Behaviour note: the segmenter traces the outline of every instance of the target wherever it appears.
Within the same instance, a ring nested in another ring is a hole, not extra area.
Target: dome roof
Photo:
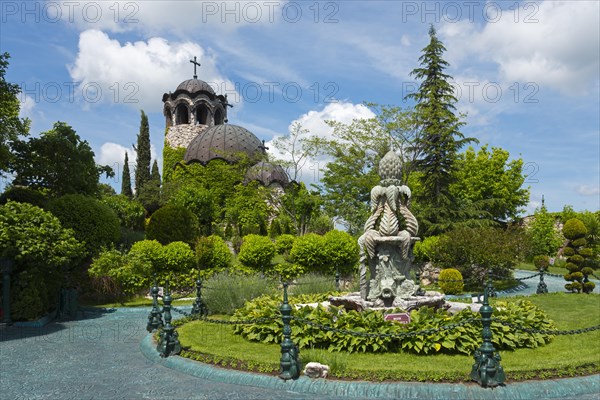
[[[195,137],[189,145],[184,156],[184,161],[187,163],[194,161],[206,164],[215,158],[223,159],[229,162],[233,162],[237,161],[237,157],[236,153],[245,152],[251,159],[264,152],[264,147],[261,141],[252,133],[243,127],[227,124],[222,124],[213,126],[207,129],[202,133]]]
[[[245,177],[245,182],[258,181],[264,186],[268,186],[273,183],[276,182],[283,186],[289,185],[289,179],[283,168],[279,165],[275,165],[267,162],[262,161],[249,168]]]
[[[182,90],[186,91],[190,93],[196,93],[202,91],[208,92],[214,95],[216,94],[213,89],[207,82],[195,78],[189,79],[184,81],[177,86],[176,92]]]

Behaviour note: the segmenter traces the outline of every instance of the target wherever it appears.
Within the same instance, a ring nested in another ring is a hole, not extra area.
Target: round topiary
[[[567,259],[568,262],[573,263],[579,265],[584,259],[581,255],[575,254]]]
[[[284,234],[277,237],[275,244],[277,253],[283,255],[288,255],[292,248],[296,239],[295,235],[288,234]]]
[[[568,262],[565,266],[566,269],[571,272],[577,271],[579,270],[579,266],[573,263]]]
[[[596,286],[594,282],[585,282],[583,285],[583,291],[586,293],[590,293],[594,290],[595,286]]]
[[[88,256],[94,256],[98,254],[103,247],[109,247],[119,241],[121,233],[119,219],[112,209],[95,198],[77,194],[70,194],[52,200],[48,205],[48,210],[60,220],[63,227],[71,228],[75,233],[75,238],[80,241],[85,242],[86,250]]]
[[[195,249],[196,253],[196,262],[199,269],[204,270],[218,271],[229,267],[231,264],[232,255],[225,241],[220,237],[212,234],[211,236],[198,238]]]
[[[37,190],[26,187],[16,186],[12,186],[4,191],[0,196],[0,205],[6,204],[8,200],[23,203],[27,203],[43,208],[47,205],[47,199],[45,195]]]
[[[331,230],[324,235],[325,243],[325,252],[326,262],[329,272],[334,272],[338,271],[344,274],[350,274],[356,269],[359,259],[359,247],[356,239],[346,232],[337,230]]]
[[[254,234],[249,234],[243,238],[243,241],[240,249],[239,260],[244,266],[260,271],[261,270],[270,269],[271,265],[271,261],[276,252],[274,243],[267,237]]]
[[[589,248],[583,248],[578,251],[579,255],[586,258],[594,256],[593,255],[593,249]]]
[[[464,285],[462,274],[456,269],[452,268],[449,268],[441,270],[438,280],[439,285],[442,291],[446,294],[458,294],[462,292]]]
[[[567,239],[574,240],[582,237],[587,234],[587,229],[582,221],[576,218],[573,218],[566,221],[563,227],[563,234]]]
[[[197,217],[191,211],[184,207],[167,204],[154,212],[151,216],[146,229],[146,233],[147,239],[156,240],[164,245],[176,241],[181,241],[191,245],[195,242],[199,226]]]
[[[321,271],[327,270],[327,266],[325,262],[325,238],[319,234],[310,233],[297,238],[290,252],[290,260],[294,263],[300,265],[306,272]]]
[[[575,250],[571,247],[565,247],[563,251],[563,255],[567,257],[568,257],[572,256],[576,254]]]
[[[587,244],[587,240],[584,238],[580,238],[572,241],[572,246],[576,248],[578,247],[582,247],[586,245]]]
[[[548,256],[544,255],[538,255],[533,258],[533,262],[537,269],[545,269],[549,266],[550,262],[550,260]]]

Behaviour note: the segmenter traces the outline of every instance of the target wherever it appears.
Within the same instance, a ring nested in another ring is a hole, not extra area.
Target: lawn
[[[425,356],[403,353],[377,354],[335,353],[314,349],[310,350],[302,349],[300,353],[302,362],[317,361],[330,365],[332,378],[383,381],[444,381],[457,382],[468,381],[473,360],[471,356],[442,354]],[[592,332],[575,335],[556,336],[550,344],[536,349],[522,349],[501,352],[502,364],[508,381],[584,375],[600,372],[600,329]],[[192,351],[184,351],[181,355],[202,361],[235,368],[268,373],[277,373],[279,369],[280,345],[268,345],[249,342],[232,333],[231,325],[213,324],[194,320],[178,328],[179,335],[182,345]],[[556,323],[559,330],[570,330],[600,325],[600,295],[594,294],[590,295],[556,293],[526,297],[544,310]]]

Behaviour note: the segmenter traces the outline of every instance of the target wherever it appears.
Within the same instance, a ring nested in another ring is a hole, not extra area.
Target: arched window
[[[209,111],[206,105],[204,104],[199,104],[196,109],[196,123],[204,125],[209,125],[208,121]]]
[[[177,105],[176,110],[176,123],[177,125],[182,124],[189,124],[189,113],[188,108],[186,104],[180,103],[182,104]]]
[[[224,123],[223,113],[221,109],[216,109],[214,116],[214,121],[215,125],[219,125]]]

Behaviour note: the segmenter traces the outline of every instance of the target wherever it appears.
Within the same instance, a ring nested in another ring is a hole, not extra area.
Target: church
[[[227,111],[230,106],[226,96],[218,95],[208,83],[199,79],[196,74],[196,68],[199,64],[195,58],[189,61],[195,65],[193,78],[181,82],[173,92],[165,93],[162,97],[166,128],[164,159],[168,158],[165,154],[170,150],[181,150],[184,159],[177,161],[185,165],[199,163],[206,167],[212,160],[221,159],[231,164],[237,162],[241,154],[245,154],[250,160],[254,160],[255,164],[248,169],[245,176],[244,183],[256,181],[266,187],[285,188],[290,182],[286,173],[282,167],[268,162],[265,144],[251,132],[243,127],[228,123]],[[164,169],[175,167],[165,163]],[[165,177],[170,176],[167,170]]]

